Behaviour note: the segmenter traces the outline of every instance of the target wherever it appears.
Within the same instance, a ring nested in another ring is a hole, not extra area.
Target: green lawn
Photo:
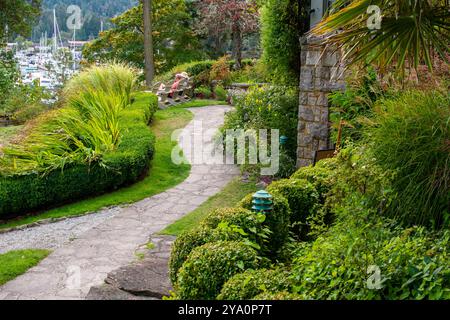
[[[195,210],[190,213],[166,228],[160,233],[166,235],[174,235],[176,236],[187,230],[189,230],[196,226],[201,220],[213,210],[222,207],[233,207],[243,198],[248,194],[257,191],[256,183],[252,182],[242,182],[240,178],[237,178],[232,181],[219,193],[209,198],[208,200]]]
[[[36,265],[42,260],[47,257],[50,251],[46,250],[20,250],[16,251],[11,251],[4,254],[0,254],[0,286],[26,272],[27,270]]]
[[[10,221],[4,224],[0,225],[0,229],[8,228],[31,223],[44,219],[74,216],[97,211],[104,207],[116,205],[132,203],[162,192],[182,182],[188,177],[190,170],[190,165],[175,165],[171,160],[171,152],[176,143],[171,141],[172,132],[176,129],[183,128],[191,121],[193,117],[192,113],[179,106],[157,111],[151,127],[157,138],[155,148],[155,156],[151,164],[151,168],[146,178],[139,182],[129,187],[123,188],[117,191],[53,209],[39,214]]]
[[[206,106],[223,105],[227,105],[229,104],[225,101],[211,100],[204,99],[206,100],[200,99],[195,99],[184,103],[182,103],[176,106],[175,108],[187,108],[202,107]]]

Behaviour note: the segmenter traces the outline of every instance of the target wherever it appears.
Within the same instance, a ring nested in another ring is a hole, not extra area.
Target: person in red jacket
[[[180,83],[183,78],[180,74],[177,74],[174,82],[171,87],[171,89],[168,96],[171,98],[173,98],[173,94],[174,94],[177,89],[178,91],[179,85]]]

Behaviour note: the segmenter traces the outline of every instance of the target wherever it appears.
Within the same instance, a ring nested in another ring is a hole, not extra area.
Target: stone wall
[[[345,83],[343,79],[344,68],[341,62],[339,51],[328,48],[326,50],[320,39],[308,37],[302,40],[300,87],[300,100],[298,124],[298,137],[297,166],[300,167],[311,165],[313,163],[315,152],[319,150],[331,149],[332,147],[329,137],[329,111],[328,94],[332,91],[345,89]]]

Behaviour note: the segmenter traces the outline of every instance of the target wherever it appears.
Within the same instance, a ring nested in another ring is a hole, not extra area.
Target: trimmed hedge
[[[271,293],[289,289],[292,281],[289,279],[289,275],[287,271],[282,269],[271,270],[263,269],[258,270],[249,270],[243,273],[238,274],[234,276],[226,282],[217,298],[219,300],[247,300],[251,299],[259,294],[270,292]]]
[[[184,300],[211,300],[216,298],[225,282],[233,276],[247,269],[257,269],[260,263],[256,251],[247,245],[241,242],[231,241],[220,241],[213,243],[209,243],[194,249],[180,270],[178,277],[178,285],[177,298]]]
[[[158,106],[156,96],[152,94],[141,93],[135,96],[135,102],[121,112],[120,121],[122,128],[122,135],[120,143],[115,151],[103,155],[102,163],[88,164],[83,163],[67,165],[63,171],[52,171],[45,175],[40,172],[22,172],[7,176],[0,176],[0,216],[15,217],[33,211],[55,206],[86,197],[100,194],[134,182],[147,170],[150,161],[153,157],[155,138],[147,126]]]
[[[291,210],[290,210],[288,202],[282,195],[277,194],[273,196],[274,208],[270,214],[266,214],[266,218],[263,224],[268,227],[272,232],[269,237],[267,246],[269,250],[268,255],[273,258],[276,257],[279,250],[288,239],[289,235],[289,230]],[[240,201],[238,205],[243,208],[251,210],[252,206],[253,194],[249,194]]]

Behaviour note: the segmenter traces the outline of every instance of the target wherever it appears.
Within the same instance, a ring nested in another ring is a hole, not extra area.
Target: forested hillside
[[[77,31],[77,40],[86,40],[90,37],[96,37],[101,27],[101,21],[103,21],[105,30],[110,27],[110,23],[109,19],[123,12],[137,4],[138,0],[116,0],[112,1],[108,0],[42,0],[42,14],[39,23],[33,30],[33,40],[38,41],[42,34],[47,32],[49,37],[53,35],[53,10],[55,7],[58,22],[63,37],[67,39],[71,37],[71,31],[66,27],[66,22],[69,15],[66,11],[69,5],[78,5],[82,10],[83,26],[81,30]]]

